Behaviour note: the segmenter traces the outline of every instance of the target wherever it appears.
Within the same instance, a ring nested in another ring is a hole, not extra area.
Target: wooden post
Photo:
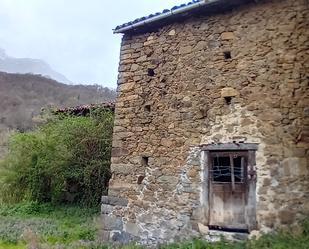
[[[241,158],[241,179],[242,183],[246,184],[244,183],[246,183],[245,178],[245,159],[243,155]]]
[[[249,151],[248,156],[248,200],[246,210],[246,217],[245,217],[249,232],[250,231],[254,230],[257,228],[256,215],[256,183],[255,164],[256,166],[255,157],[255,151]]]
[[[231,173],[231,177],[232,189],[232,193],[235,192],[235,181],[234,166],[234,162],[233,157],[234,156],[230,155],[230,159]]]
[[[202,187],[203,191],[202,192],[202,199],[203,203],[202,204],[204,208],[204,218],[205,216],[204,224],[207,225],[208,225],[210,220],[209,217],[210,208],[209,207],[210,203],[209,202],[209,193],[210,189],[209,180],[209,173],[211,165],[210,164],[210,158],[209,151],[202,151],[201,162],[203,164],[202,167],[203,172],[202,173],[203,177],[202,181],[203,186]]]

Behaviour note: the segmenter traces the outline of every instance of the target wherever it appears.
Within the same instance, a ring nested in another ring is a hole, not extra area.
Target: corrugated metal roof
[[[115,33],[120,30],[127,27],[140,23],[155,17],[159,17],[160,16],[168,13],[172,13],[173,11],[181,9],[193,4],[201,2],[204,2],[204,0],[192,0],[186,4],[182,4],[178,6],[175,6],[170,9],[165,9],[161,12],[159,12],[146,16],[139,18],[138,18],[133,21],[128,22],[121,25],[118,25],[114,30]]]

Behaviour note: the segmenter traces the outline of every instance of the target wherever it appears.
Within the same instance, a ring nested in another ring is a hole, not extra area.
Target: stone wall
[[[202,235],[207,237],[208,230],[203,220],[203,194],[201,189],[203,169],[200,144],[241,142],[258,143],[259,148],[256,154],[257,182],[256,198],[258,228],[264,231],[296,222],[309,212],[308,197],[309,102],[308,89],[308,5],[306,0],[270,0],[242,6],[232,11],[203,17],[196,17],[162,27],[157,32],[124,36],[121,49],[112,160],[112,177],[109,190],[109,198],[117,197],[123,203],[110,205],[105,198],[102,207],[103,216],[104,236],[114,240],[124,240],[135,239],[146,244],[156,243]]]

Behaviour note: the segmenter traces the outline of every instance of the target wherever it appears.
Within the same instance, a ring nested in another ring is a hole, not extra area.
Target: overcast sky
[[[115,88],[116,84],[121,35],[114,35],[111,30],[117,26],[125,22],[133,20],[139,17],[181,4],[189,0],[119,0],[115,1],[97,0],[0,0],[0,48],[5,49],[8,55],[16,57],[24,57],[42,59],[48,63],[55,70],[63,74],[70,80],[77,83],[93,84],[95,83]]]

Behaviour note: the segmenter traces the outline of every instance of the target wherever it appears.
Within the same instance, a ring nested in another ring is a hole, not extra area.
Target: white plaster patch
[[[263,178],[270,175],[269,169],[267,167],[266,162],[267,160],[264,154],[265,143],[263,141],[263,136],[257,127],[258,119],[253,112],[249,111],[246,107],[242,107],[239,103],[231,106],[231,111],[226,115],[220,115],[216,116],[216,120],[212,122],[210,121],[207,128],[211,129],[210,130],[209,135],[202,137],[202,144],[225,143],[241,142],[252,143],[259,143],[258,149],[256,152],[256,159],[257,181],[256,190],[257,202],[257,206],[261,196],[259,196],[259,190],[263,183]],[[243,125],[242,124],[245,120],[249,121],[249,124]],[[201,165],[203,171],[204,170],[203,165]],[[203,177],[202,173],[200,177]],[[203,201],[201,197],[201,202]],[[233,128],[231,131],[231,127]],[[204,180],[203,178],[200,179]]]
[[[195,148],[191,148],[191,149],[188,154],[189,154],[186,161],[185,165],[182,168],[182,170],[180,176],[180,180],[178,184],[177,185],[176,190],[174,194],[182,194],[184,190],[184,185],[186,184],[188,185],[192,183],[189,178],[187,174],[188,171],[193,167],[192,162],[194,160],[200,156],[200,148],[198,147],[193,147]]]
[[[200,176],[201,180],[200,191],[200,200],[201,206],[207,205],[207,200],[206,191],[208,191],[204,189],[205,183],[208,179],[207,180],[205,175],[206,165],[206,161],[205,152],[202,151],[201,154],[200,164],[201,166]]]
[[[271,183],[272,188],[273,187],[277,187],[279,184],[279,182],[274,178],[272,178]]]

